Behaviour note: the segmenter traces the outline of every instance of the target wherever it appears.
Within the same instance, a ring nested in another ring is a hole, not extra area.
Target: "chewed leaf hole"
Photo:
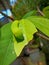
[[[16,41],[19,43],[19,42],[23,42],[24,41],[24,37],[22,33],[20,36],[15,36]]]

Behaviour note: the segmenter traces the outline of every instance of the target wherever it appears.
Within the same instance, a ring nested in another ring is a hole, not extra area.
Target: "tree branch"
[[[11,17],[7,15],[0,11],[1,14],[10,19],[13,21],[15,20]]]
[[[38,6],[37,7],[38,12],[42,15],[40,16],[45,16],[43,12],[40,10]]]
[[[49,41],[49,37],[45,37],[47,36],[40,34],[42,33],[37,32],[36,35],[44,39]]]

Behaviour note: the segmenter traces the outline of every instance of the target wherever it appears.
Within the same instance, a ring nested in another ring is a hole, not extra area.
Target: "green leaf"
[[[16,59],[16,55],[14,51],[14,47],[13,44],[14,46],[13,41],[13,37],[12,39],[13,35],[11,29],[11,23],[9,23],[5,25],[1,28],[1,35],[0,48],[0,65],[9,65]]]
[[[38,11],[34,10],[32,11],[31,11],[25,14],[23,17],[24,18],[35,15],[38,13],[36,12]]]
[[[36,28],[35,27],[33,23],[26,19],[23,19],[19,21],[19,26],[17,27],[18,23],[17,23],[18,21],[17,20],[15,22],[13,22],[13,24],[12,24],[12,31],[16,30],[13,37],[13,40],[14,40],[14,47],[17,56],[19,56],[23,48],[24,48],[25,45],[27,45],[29,41],[32,40],[33,36],[34,33],[37,32]],[[19,40],[19,42],[18,42],[18,39],[24,38],[22,40]],[[20,31],[21,33],[19,33]],[[18,36],[18,34],[20,35]],[[14,28],[15,28],[15,29]],[[14,29],[14,30],[13,29]],[[17,29],[18,29],[18,30]]]
[[[43,9],[43,13],[44,13],[46,18],[49,18],[49,6],[48,6]]]
[[[33,24],[34,22],[34,24],[36,27],[37,28],[46,35],[49,36],[49,19],[44,18],[42,17],[36,16],[33,16],[26,18],[31,21]]]

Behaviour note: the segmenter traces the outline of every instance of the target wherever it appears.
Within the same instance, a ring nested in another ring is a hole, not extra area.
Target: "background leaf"
[[[49,18],[49,6],[48,6],[43,9],[43,13],[44,13],[46,18]]]
[[[47,19],[42,17],[36,16],[32,16],[27,18],[30,20],[33,24],[34,22],[34,24],[36,27],[37,28],[46,35],[49,36],[49,19]]]
[[[27,18],[25,17],[33,16],[37,14],[37,12],[38,11],[35,10],[31,11],[25,14],[22,18]]]

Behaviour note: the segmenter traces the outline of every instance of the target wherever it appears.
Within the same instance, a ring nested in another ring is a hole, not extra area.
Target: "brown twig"
[[[36,35],[44,39],[49,41],[49,37],[46,37],[46,36],[42,34],[37,32]]]
[[[40,16],[45,16],[43,12],[40,10],[38,6],[37,7],[38,12],[42,15]]]
[[[0,11],[1,14],[10,19],[13,21],[15,20],[11,17]]]

